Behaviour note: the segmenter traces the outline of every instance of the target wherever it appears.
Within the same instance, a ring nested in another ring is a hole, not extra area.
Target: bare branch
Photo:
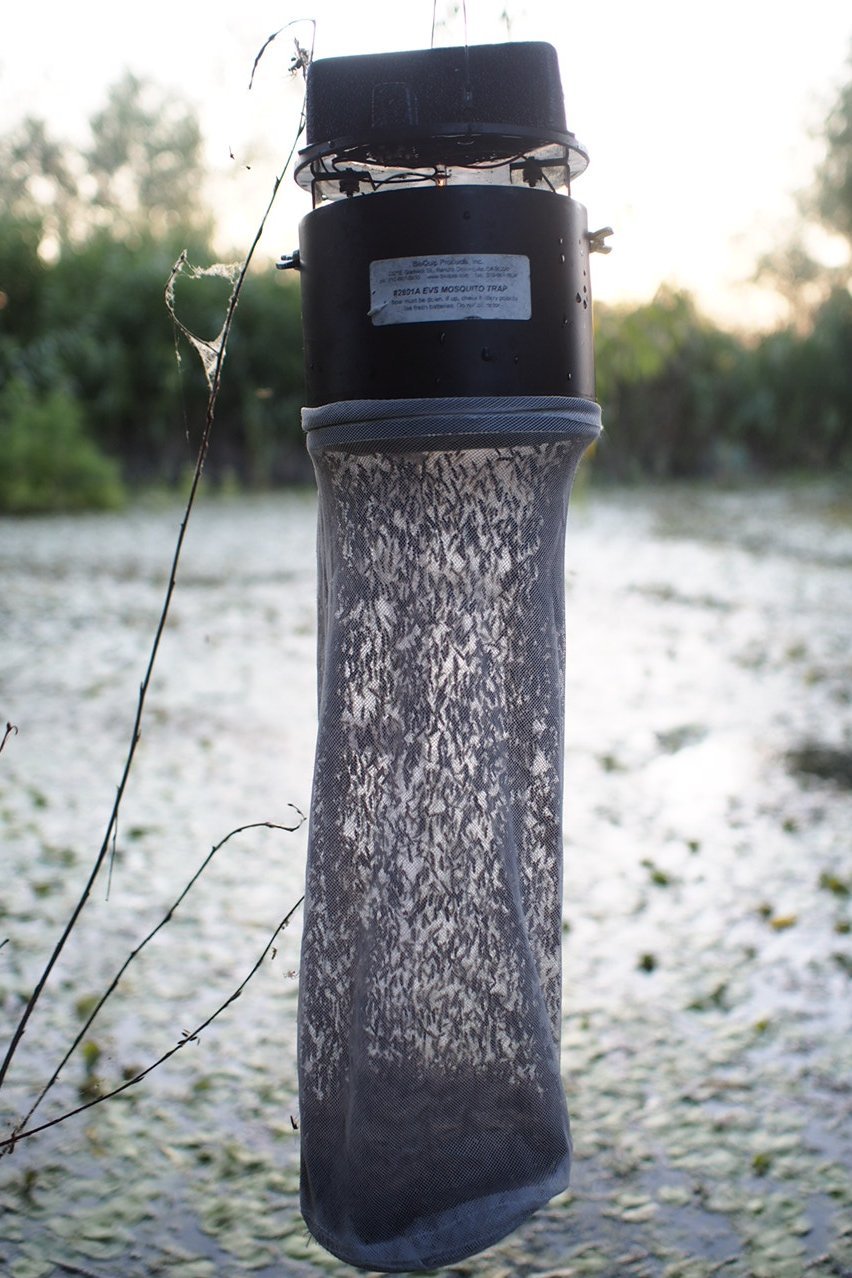
[[[257,822],[246,824],[233,830],[216,844],[212,848],[164,916],[127,957],[87,1017],[62,1059],[20,1123],[22,1127],[28,1123],[58,1079],[68,1061],[82,1041],[107,1001],[115,991],[125,973],[131,964],[148,944],[171,919],[219,850],[235,836],[249,829],[266,828],[293,832],[299,829],[306,818],[294,804],[288,804],[298,815],[299,819],[293,827],[270,822]]]
[[[287,925],[303,901],[303,896],[288,912],[275,929],[259,957],[238,987],[214,1012],[190,1032],[184,1031],[180,1040],[151,1064],[112,1090],[49,1121],[32,1128],[15,1131],[11,1137],[0,1139],[0,1157],[4,1153],[11,1153],[18,1142],[43,1132],[69,1119],[121,1094],[137,1084],[189,1043],[193,1042],[230,1006],[239,998],[252,978],[260,968],[270,952],[277,938]]]
[[[237,278],[227,306],[225,318],[212,365],[208,372],[209,391],[204,424],[184,513],[180,526],[163,603],[138,697],[137,707],[123,770],[101,845],[83,890],[24,1008],[0,1067],[0,1089],[4,1083],[9,1067],[49,978],[87,902],[110,848],[118,818],[119,809],[126,789],[140,739],[145,704],[177,580],[177,574],[189,521],[195,502],[209,448],[220,387],[223,361],[241,291],[285,174],[290,165],[305,123],[305,106],[303,102],[299,126],[284,165],[275,179],[270,197]],[[173,268],[166,287],[167,298],[175,276],[186,259],[184,253]]]

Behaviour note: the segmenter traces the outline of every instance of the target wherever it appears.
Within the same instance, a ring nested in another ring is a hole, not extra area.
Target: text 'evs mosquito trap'
[[[556,54],[547,44],[528,43],[321,60],[308,71],[307,136],[296,180],[313,193],[314,209],[301,222],[300,253],[282,262],[301,271],[308,408],[302,416],[319,488],[319,725],[309,844],[299,1018],[302,1208],[310,1232],[335,1255],[356,1266],[387,1271],[433,1268],[472,1254],[501,1238],[568,1184],[571,1140],[560,1071],[562,789],[564,693],[564,532],[575,464],[601,427],[594,392],[589,253],[596,240],[568,190],[588,157],[566,125]]]

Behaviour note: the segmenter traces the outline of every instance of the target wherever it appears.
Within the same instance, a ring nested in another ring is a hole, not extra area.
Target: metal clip
[[[607,226],[599,229],[593,232],[587,232],[587,236],[590,253],[597,252],[603,254],[609,254],[612,250],[612,246],[606,243],[606,239],[614,233],[612,227]]]
[[[353,169],[341,170],[338,184],[340,193],[349,198],[360,193],[360,185],[365,175]]]
[[[545,179],[541,163],[532,157],[526,157],[523,163],[522,172],[522,179],[529,187],[533,188]]]
[[[276,263],[276,269],[281,270],[301,270],[300,251],[297,249],[290,254],[284,254]]]

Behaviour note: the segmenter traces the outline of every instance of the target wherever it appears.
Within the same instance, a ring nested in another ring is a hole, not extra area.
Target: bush
[[[60,389],[38,395],[21,378],[10,380],[0,393],[0,455],[4,459],[0,475],[0,511],[11,514],[115,508],[123,502],[124,494],[117,464],[101,452],[87,434],[80,406],[70,395]]]
[[[652,302],[636,307],[598,307],[596,347],[599,397],[603,406],[606,434],[594,461],[597,469],[618,479],[740,475],[752,471],[848,469],[852,461],[852,300],[847,289],[837,289],[811,318],[808,330],[779,329],[753,341],[724,331],[700,314],[689,295],[662,290]]]
[[[736,338],[718,329],[700,314],[688,294],[661,290],[653,301],[637,307],[598,307],[596,348],[598,392],[603,407],[606,432],[597,460],[604,472],[623,480],[647,476],[663,478],[713,474],[719,469],[722,453],[733,443],[731,417],[736,398],[736,382],[743,351]]]

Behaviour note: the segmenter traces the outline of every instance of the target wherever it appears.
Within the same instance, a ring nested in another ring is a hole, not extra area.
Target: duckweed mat
[[[481,1278],[706,1278],[841,1278],[852,1273],[852,945],[852,798],[839,764],[852,749],[848,628],[852,527],[828,484],[718,494],[698,488],[576,494],[569,525],[563,1066],[577,1154],[570,1189],[497,1247],[441,1272]],[[197,511],[131,789],[121,814],[110,898],[98,890],[27,1034],[3,1097],[5,1123],[21,1112],[129,948],[159,918],[215,840],[249,820],[289,821],[288,802],[307,808],[314,743],[314,500],[294,493],[271,499],[209,502]],[[310,1239],[299,1216],[295,1034],[299,925],[296,919],[244,994],[213,1027],[135,1089],[26,1143],[0,1162],[0,1271],[13,1277],[180,1278],[352,1274]],[[0,904],[0,1010],[10,1027],[91,864],[111,801],[178,515],[140,508],[127,515],[2,522],[0,536],[4,597],[0,717],[19,726],[0,756],[0,818],[5,872]],[[47,1118],[148,1063],[201,1021],[236,987],[301,889],[306,833],[248,832],[223,850],[183,908],[132,968],[41,1111]]]

